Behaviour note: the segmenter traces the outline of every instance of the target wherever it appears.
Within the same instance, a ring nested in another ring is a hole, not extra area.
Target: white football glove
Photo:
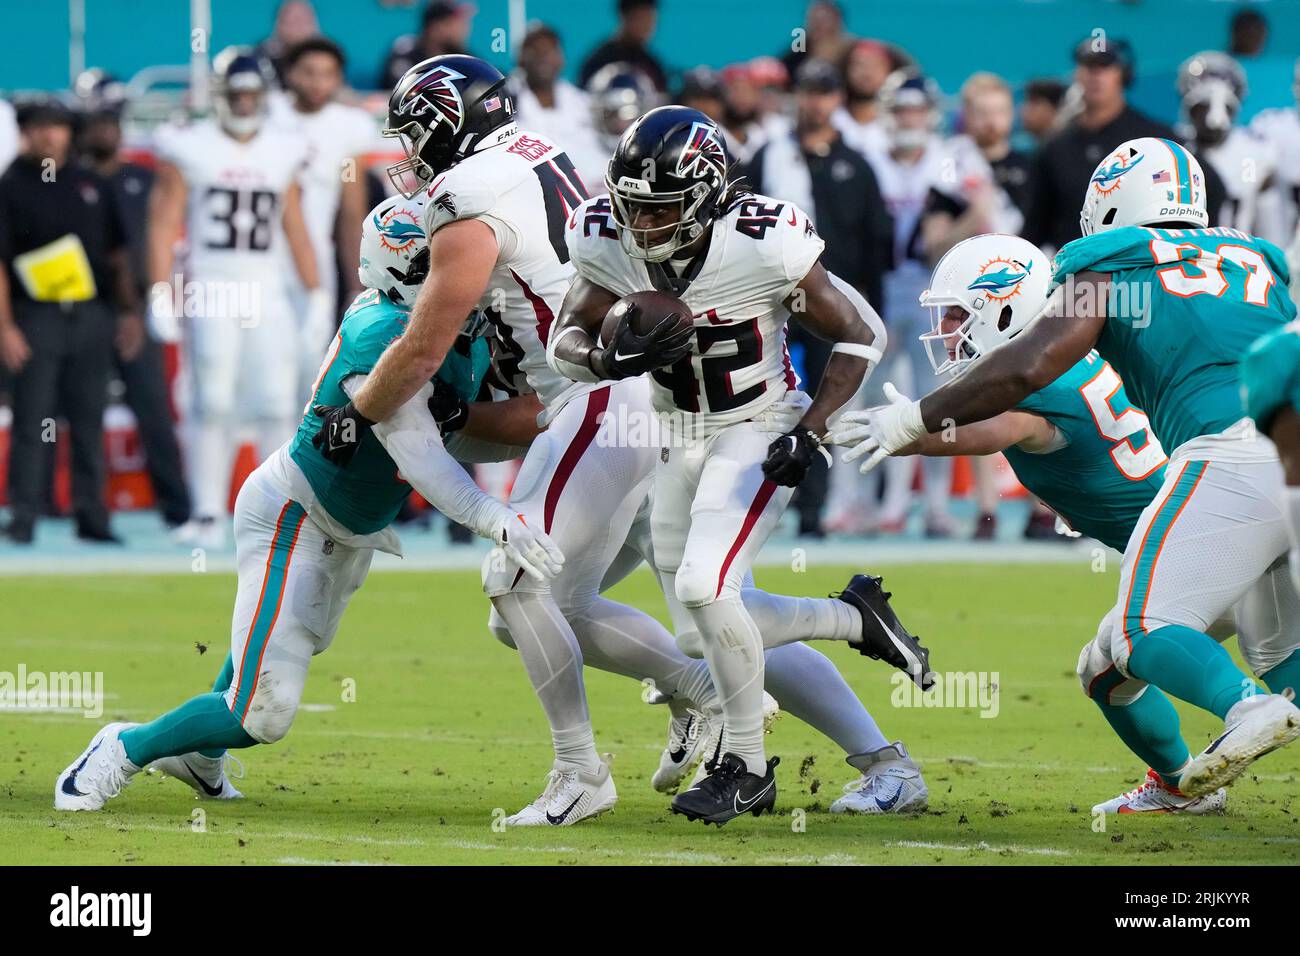
[[[841,458],[847,463],[869,455],[859,470],[864,474],[872,470],[885,458],[915,441],[927,433],[921,417],[920,404],[901,394],[892,383],[885,383],[883,392],[889,404],[843,415],[830,430],[828,440],[837,445],[853,445]]]
[[[335,331],[335,310],[333,298],[327,290],[320,288],[315,288],[308,291],[306,297],[306,313],[302,316],[300,328],[300,346],[306,353],[314,356],[322,354],[327,347]]]
[[[528,528],[521,515],[514,514],[499,523],[490,537],[501,547],[508,559],[517,564],[531,577],[538,581],[550,581],[560,573],[565,559],[561,551],[544,532]]]
[[[149,296],[146,323],[150,335],[160,343],[173,344],[181,341],[182,336],[180,319],[175,312],[171,286],[165,283],[156,283]]]

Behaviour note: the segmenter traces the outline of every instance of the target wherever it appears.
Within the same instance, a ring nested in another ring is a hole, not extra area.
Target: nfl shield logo
[[[661,450],[661,463],[667,463],[669,459],[669,448],[665,446]]]

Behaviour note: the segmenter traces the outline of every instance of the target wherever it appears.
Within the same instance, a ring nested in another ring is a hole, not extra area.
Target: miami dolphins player
[[[548,580],[560,571],[564,558],[547,536],[480,489],[444,448],[430,405],[433,381],[369,432],[346,471],[327,462],[310,444],[321,423],[317,406],[346,404],[389,344],[404,333],[411,305],[429,267],[429,255],[420,222],[419,203],[387,199],[368,215],[363,226],[359,278],[369,288],[354,301],[324,359],[296,435],[249,476],[237,498],[235,518],[239,583],[232,623],[231,652],[214,688],[147,724],[110,723],[99,731],[79,758],[60,775],[53,790],[56,810],[98,810],[143,768],[150,765],[191,785],[203,795],[229,799],[241,796],[224,775],[223,751],[276,742],[286,734],[297,710],[311,657],[329,647],[351,595],[363,584],[375,550],[401,554],[400,543],[389,525],[413,488],[445,514],[495,542],[527,575]],[[478,393],[489,360],[483,340],[473,338],[473,316],[437,375],[469,400]]]
[[[1152,764],[1165,782],[1190,798],[1209,794],[1236,779],[1253,761],[1300,736],[1300,713],[1284,691],[1300,686],[1300,655],[1290,633],[1266,635],[1241,629],[1241,653],[1274,693],[1263,692],[1208,632],[1236,603],[1275,577],[1289,547],[1280,505],[1282,470],[1272,443],[1257,437],[1240,401],[1236,367],[1255,338],[1292,320],[1297,312],[1285,290],[1290,278],[1282,252],[1270,243],[1231,229],[1208,228],[1203,171],[1186,149],[1166,139],[1143,138],[1123,143],[1096,168],[1080,212],[1083,238],[1065,245],[1054,262],[1054,285],[1064,287],[1023,333],[917,403],[895,394],[890,405],[853,416],[838,437],[856,444],[845,459],[867,456],[864,471],[930,432],[992,418],[1059,378],[1094,348],[1118,372],[1172,454],[1163,485],[1137,522],[1122,559],[1118,602],[1109,625],[1084,649],[1080,675],[1095,692],[1130,698],[1145,682],[1224,718],[1225,731],[1196,757],[1189,756],[1177,732],[1169,733],[1159,761]]]
[[[1252,345],[1241,363],[1242,392],[1247,411],[1261,432],[1267,435],[1277,447],[1285,475],[1285,487],[1283,493],[1284,512],[1291,543],[1289,566],[1295,590],[1300,593],[1300,322],[1294,321],[1267,334]]]

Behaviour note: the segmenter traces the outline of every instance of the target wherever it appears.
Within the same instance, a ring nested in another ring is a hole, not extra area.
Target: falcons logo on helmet
[[[432,109],[438,119],[449,124],[454,131],[459,131],[464,119],[464,105],[459,91],[453,81],[466,79],[463,74],[445,66],[438,66],[415,82],[405,95],[409,112],[413,115],[422,115]]]
[[[675,172],[678,177],[696,179],[709,179],[712,173],[724,178],[726,174],[726,154],[717,129],[714,125],[696,121],[692,127],[690,138],[688,144],[681,154]]]

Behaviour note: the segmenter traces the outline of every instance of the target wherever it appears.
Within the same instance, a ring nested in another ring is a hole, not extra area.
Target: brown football
[[[652,290],[632,293],[622,298],[611,307],[602,323],[600,335],[601,345],[609,345],[629,306],[635,304],[638,308],[632,319],[632,330],[639,335],[647,334],[668,315],[675,314],[680,316],[675,328],[694,325],[690,308],[680,300],[664,292]]]

